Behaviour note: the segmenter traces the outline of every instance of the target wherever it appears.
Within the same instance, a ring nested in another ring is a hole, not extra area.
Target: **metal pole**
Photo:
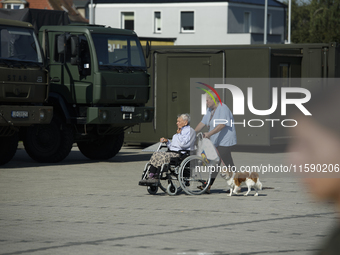
[[[89,24],[94,24],[94,16],[93,13],[94,15],[93,10],[93,0],[91,0],[90,4],[89,13]]]
[[[265,0],[265,10],[264,14],[265,12],[264,17],[264,44],[267,44],[267,18],[268,4],[268,0]]]
[[[288,20],[288,44],[292,43],[291,42],[291,0],[289,0],[289,5]]]

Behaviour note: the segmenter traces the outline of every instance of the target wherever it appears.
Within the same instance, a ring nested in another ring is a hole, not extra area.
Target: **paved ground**
[[[227,197],[224,180],[220,178],[215,182],[213,193],[209,195],[191,196],[183,194],[173,197],[160,193],[154,196],[148,194],[146,188],[137,185],[144,165],[150,157],[150,153],[141,152],[141,147],[124,147],[118,155],[109,162],[90,162],[75,148],[62,164],[44,165],[33,162],[23,149],[19,149],[13,161],[0,169],[0,254],[174,254],[276,254],[295,255],[312,254],[316,246],[324,237],[334,223],[335,214],[330,206],[312,202],[296,176],[287,174],[268,174],[261,176],[262,185],[267,188],[260,192],[260,196],[243,196]],[[285,164],[287,153],[265,153],[233,152],[236,165]]]

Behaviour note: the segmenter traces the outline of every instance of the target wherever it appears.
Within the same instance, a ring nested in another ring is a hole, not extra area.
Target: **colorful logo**
[[[204,149],[201,153],[201,157],[203,158],[203,161],[207,163],[208,164],[209,164],[209,160],[208,160],[205,152]]]
[[[201,82],[197,82],[197,83],[205,86],[216,94],[219,100],[221,105],[222,105],[222,102],[220,97],[216,90],[211,86],[207,84]],[[213,100],[216,106],[217,106],[218,103],[216,102],[215,98],[212,94],[212,93],[205,89],[200,87],[197,87],[197,88],[202,90],[206,92]]]

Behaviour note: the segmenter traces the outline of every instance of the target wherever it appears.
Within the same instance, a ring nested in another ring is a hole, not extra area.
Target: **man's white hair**
[[[183,120],[188,122],[188,126],[190,123],[190,115],[187,113],[183,113],[185,114],[180,114],[176,117],[179,118],[179,117],[183,119]]]

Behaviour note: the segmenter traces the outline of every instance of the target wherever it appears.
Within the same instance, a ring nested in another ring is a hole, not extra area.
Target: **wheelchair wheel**
[[[172,173],[169,172],[171,171],[168,171],[167,167],[164,167],[161,171],[160,173],[159,186],[163,192],[167,192],[168,185],[172,183],[175,187],[176,186],[178,194],[180,191],[181,193],[182,187],[181,189],[180,184],[177,177]]]
[[[178,190],[176,186],[171,184],[169,184],[166,191],[168,195],[173,196],[175,196],[177,194]]]
[[[158,186],[149,186],[148,185],[147,190],[149,193],[149,194],[154,195],[156,194],[158,190]]]
[[[210,182],[211,176],[210,170],[208,170],[207,165],[201,157],[196,155],[192,155],[183,160],[180,166],[178,178],[180,185],[184,192],[190,195],[199,195],[205,192]]]

